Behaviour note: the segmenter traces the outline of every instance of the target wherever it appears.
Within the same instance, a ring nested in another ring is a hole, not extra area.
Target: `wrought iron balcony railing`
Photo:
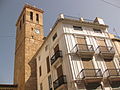
[[[53,85],[55,90],[59,87],[64,84],[67,84],[66,75],[64,75],[58,78],[58,79],[53,82]]]
[[[104,75],[106,73],[108,77],[115,76],[120,76],[120,69],[107,69],[104,71]]]
[[[56,52],[51,58],[51,65],[60,57],[62,57],[62,51],[60,50]]]
[[[16,90],[18,86],[18,85],[5,84],[0,84],[0,90]]]
[[[89,52],[94,51],[93,46],[92,45],[82,44],[76,44],[71,51],[72,52]]]
[[[78,76],[77,76],[79,79],[81,74],[82,78],[82,79],[91,78],[102,77],[102,74],[101,69],[82,69]]]
[[[98,48],[100,52],[101,53],[115,53],[115,51],[113,47],[109,46],[98,46],[97,50]]]
[[[71,51],[72,54],[76,54],[80,56],[82,58],[87,58],[92,59],[94,55],[95,52],[92,45],[82,44],[76,44]]]
[[[115,51],[113,47],[105,46],[98,46],[98,48],[97,48],[99,52],[99,53],[104,59],[108,60],[112,60],[115,54]]]

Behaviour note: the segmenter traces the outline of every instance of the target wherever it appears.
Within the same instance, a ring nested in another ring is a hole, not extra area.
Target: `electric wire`
[[[120,8],[120,6],[117,5],[112,3],[105,0],[99,0],[110,5],[117,8]]]

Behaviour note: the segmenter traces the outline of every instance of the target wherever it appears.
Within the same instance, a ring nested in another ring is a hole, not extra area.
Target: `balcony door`
[[[115,69],[115,66],[113,60],[105,60],[106,65],[108,69]]]
[[[77,40],[78,48],[82,51],[87,51],[88,50],[87,41],[86,43],[86,38],[84,36],[81,36],[76,38]]]
[[[105,52],[109,51],[108,50],[105,40],[106,39],[98,38],[97,37],[97,41],[99,46],[100,51]]]
[[[58,78],[62,76],[63,76],[63,72],[62,65],[60,65],[57,69],[57,74]]]
[[[111,75],[117,75],[117,71],[114,63],[113,60],[105,60],[106,65],[109,73]]]
[[[54,49],[54,53],[57,53],[55,52],[59,51],[59,44],[57,44]]]
[[[86,59],[88,60],[82,60],[85,71],[84,72],[86,76],[94,76],[95,74],[94,66],[93,63],[91,59]]]

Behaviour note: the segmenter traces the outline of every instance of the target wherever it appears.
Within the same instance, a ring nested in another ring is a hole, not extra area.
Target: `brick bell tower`
[[[37,8],[30,5],[25,5],[17,21],[16,26],[17,30],[16,31],[16,41],[15,58],[14,75],[14,84],[17,84],[18,86],[18,90],[37,90],[37,83],[36,64],[36,60],[34,59],[32,59],[35,54],[40,47],[43,42],[44,33],[43,28],[43,12],[42,10]]]

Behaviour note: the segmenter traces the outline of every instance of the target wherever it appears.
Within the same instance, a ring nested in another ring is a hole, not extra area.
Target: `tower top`
[[[16,25],[17,25],[19,21],[25,10],[27,8],[37,11],[41,13],[45,13],[44,12],[43,10],[31,5],[27,4],[25,4],[19,17],[16,23]]]

